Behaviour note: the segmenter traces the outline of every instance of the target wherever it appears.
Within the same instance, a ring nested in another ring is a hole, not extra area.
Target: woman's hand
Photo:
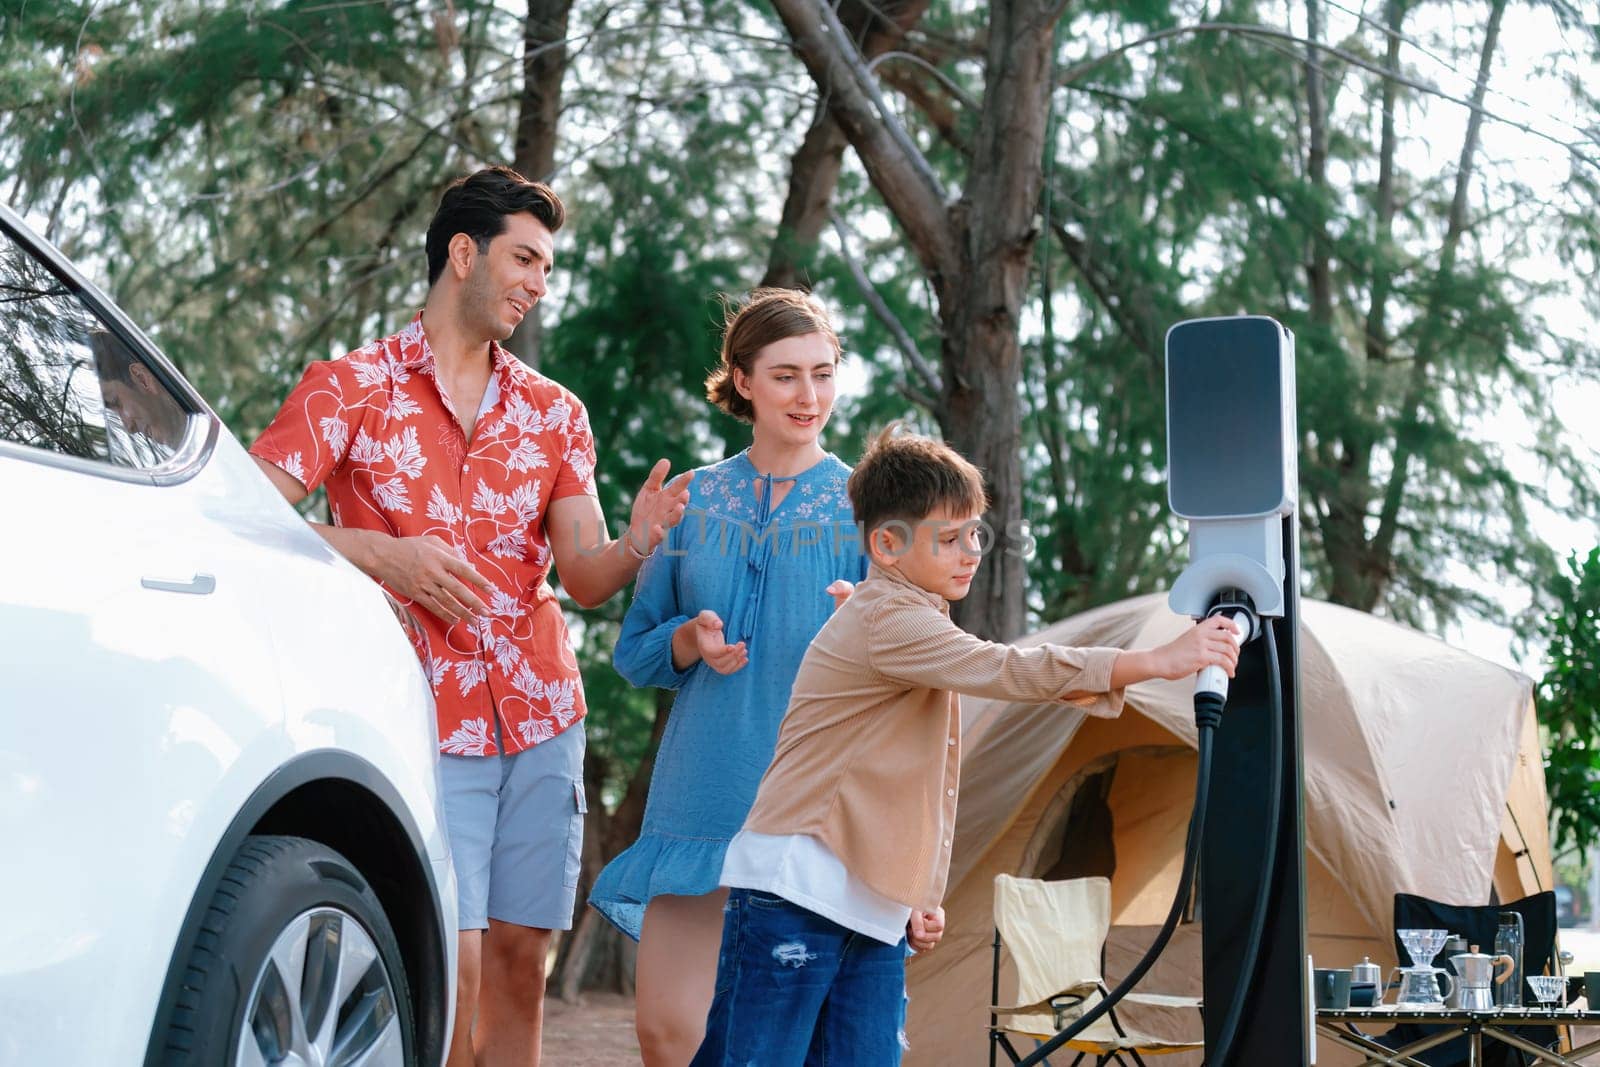
[[[918,953],[927,952],[936,946],[942,938],[945,928],[945,910],[940,907],[932,911],[912,910],[907,927],[907,937],[910,947]]]
[[[825,592],[833,598],[835,611],[845,603],[854,592],[854,584],[844,579],[836,579],[825,588]]]
[[[723,622],[715,612],[708,609],[700,612],[694,621],[694,634],[700,658],[717,673],[727,675],[737,672],[748,663],[746,643],[742,641],[733,645],[727,644],[724,637]]]

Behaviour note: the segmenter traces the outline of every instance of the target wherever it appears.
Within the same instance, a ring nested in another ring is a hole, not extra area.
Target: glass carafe
[[[1499,923],[1495,937],[1493,952],[1495,956],[1504,955],[1511,957],[1514,965],[1507,977],[1495,986],[1495,1002],[1501,1007],[1522,1005],[1522,991],[1524,972],[1524,933],[1521,914],[1513,911],[1502,911],[1499,915]]]
[[[1399,987],[1396,1003],[1398,1007],[1443,1007],[1445,1002],[1441,994],[1441,982],[1446,996],[1453,995],[1457,978],[1446,971],[1429,965],[1398,968]]]
[[[1418,1007],[1442,1007],[1444,1003],[1441,991],[1447,996],[1454,991],[1454,976],[1432,965],[1433,960],[1448,939],[1449,931],[1441,929],[1409,928],[1395,931],[1410,958],[1411,966],[1398,968],[1399,988],[1396,1002],[1397,1006]]]

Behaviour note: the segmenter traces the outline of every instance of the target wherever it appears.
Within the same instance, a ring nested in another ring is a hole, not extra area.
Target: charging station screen
[[[1167,399],[1169,446],[1169,502],[1174,512],[1185,518],[1222,518],[1256,516],[1276,512],[1285,500],[1284,419],[1282,336],[1277,322],[1263,318],[1200,320],[1172,328],[1167,339]]]

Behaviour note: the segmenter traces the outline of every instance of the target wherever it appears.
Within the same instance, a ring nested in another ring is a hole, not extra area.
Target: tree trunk
[[[572,0],[528,0],[523,37],[523,79],[514,149],[513,168],[525,176],[542,181],[552,176],[561,104],[561,86],[568,60],[566,42]],[[517,328],[506,346],[527,365],[538,368],[542,341],[542,316],[537,308]]]
[[[952,209],[938,177],[879,99],[876,82],[823,1],[773,0],[802,61],[927,274],[940,308],[943,395],[937,415],[947,440],[984,470],[991,501],[986,519],[996,537],[968,597],[958,605],[958,621],[971,632],[990,639],[1009,639],[1024,630],[1026,561],[1016,550],[1022,512],[1019,316],[1029,272],[1042,179],[1042,150],[1051,83],[1052,29],[1063,5],[1055,0],[997,0],[990,9],[985,93],[965,193]]]
[[[811,280],[809,269],[823,228],[827,225],[831,200],[841,168],[847,138],[832,116],[825,97],[819,101],[806,137],[792,158],[790,185],[761,286],[810,286]],[[904,0],[878,5],[846,0],[839,6],[839,20],[866,57],[878,56],[896,45],[927,8],[928,0]]]
[[[1334,462],[1339,476],[1319,526],[1330,571],[1329,600],[1347,606],[1375,605],[1385,576],[1368,574],[1368,546],[1365,525],[1373,494],[1371,468],[1375,443],[1370,434],[1357,427],[1342,436],[1340,454]],[[1384,67],[1392,76],[1383,78],[1379,171],[1374,207],[1375,220],[1374,257],[1364,332],[1364,375],[1373,373],[1373,366],[1390,360],[1388,313],[1397,250],[1392,236],[1396,208],[1395,177],[1397,142],[1395,115],[1399,91],[1399,58],[1406,7],[1406,0],[1388,0],[1384,11],[1388,39]]]
[[[1468,122],[1460,155],[1453,196],[1435,275],[1420,326],[1405,396],[1398,409],[1399,418],[1395,430],[1395,452],[1367,562],[1367,572],[1374,577],[1366,603],[1354,604],[1360,610],[1371,611],[1383,594],[1394,569],[1394,541],[1418,435],[1423,432],[1421,404],[1429,386],[1429,374],[1434,359],[1447,334],[1441,306],[1452,277],[1461,240],[1467,228],[1467,205],[1483,119],[1483,106],[1507,0],[1492,0]]]
[[[1036,218],[1043,178],[1042,151],[1051,90],[1052,29],[1060,6],[1035,0],[996,0],[991,9],[986,85],[967,188],[956,213],[961,264],[940,292],[944,395],[940,421],[951,444],[984,470],[991,499],[987,520],[997,537],[966,598],[954,606],[954,617],[970,632],[996,640],[1009,640],[1025,631],[1026,560],[1019,551],[1022,508],[1019,322],[1037,230]]]
[[[1367,549],[1364,521],[1372,490],[1367,474],[1370,467],[1371,443],[1363,450],[1355,437],[1348,435],[1341,443],[1341,456],[1334,456],[1332,441],[1318,441],[1317,462],[1325,469],[1339,470],[1340,475],[1320,503],[1319,525],[1330,570],[1329,596],[1334,603],[1353,604],[1366,600],[1370,577],[1365,573]],[[1320,0],[1306,0],[1307,36],[1304,70],[1308,133],[1306,173],[1316,204],[1331,204],[1327,174],[1327,107],[1323,93],[1322,54],[1322,13]],[[1328,346],[1327,356],[1333,356],[1333,293],[1329,236],[1320,214],[1312,226],[1307,246],[1305,268],[1311,301],[1310,316],[1317,329],[1317,343]],[[1389,100],[1396,84],[1385,78],[1384,91]]]
[[[777,234],[772,245],[766,270],[760,284],[766,286],[796,287],[810,285],[810,274],[807,268],[813,257],[820,234],[828,219],[831,200],[840,170],[847,139],[824,103],[820,102],[804,140],[791,159],[791,178]]]
[[[1387,47],[1383,69],[1392,75],[1382,80],[1382,108],[1379,171],[1375,208],[1377,227],[1375,237],[1376,258],[1365,330],[1366,355],[1369,363],[1388,359],[1388,338],[1387,314],[1392,285],[1393,223],[1396,208],[1395,185],[1395,158],[1397,146],[1395,115],[1399,89],[1399,57],[1406,6],[1405,0],[1387,0],[1386,10]]]
[[[1324,98],[1323,77],[1320,67],[1321,11],[1319,0],[1306,0],[1307,36],[1305,71],[1309,136],[1307,176],[1319,204],[1328,204],[1326,104]],[[1324,221],[1319,217],[1312,229],[1307,255],[1307,275],[1311,298],[1311,318],[1324,331],[1332,330],[1333,302],[1330,244]]]

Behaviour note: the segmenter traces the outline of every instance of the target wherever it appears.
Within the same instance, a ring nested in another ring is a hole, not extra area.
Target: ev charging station
[[[1069,1025],[1017,1062],[1019,1067],[1041,1064],[1135,987],[1164,949],[1188,905],[1197,876],[1202,948],[1206,1067],[1290,1067],[1311,1064],[1314,1048],[1306,936],[1298,638],[1299,599],[1297,434],[1293,335],[1271,317],[1241,316],[1183,321],[1169,329],[1166,340],[1169,506],[1189,523],[1190,561],[1168,595],[1173,611],[1198,619],[1224,613],[1238,626],[1241,649],[1234,679],[1213,666],[1197,674],[1194,699],[1198,752],[1196,797],[1174,905],[1147,952],[1119,985]]]
[[[1293,334],[1270,317],[1243,316],[1182,321],[1166,337],[1169,506],[1189,524],[1190,562],[1168,595],[1173,611],[1199,619],[1221,612],[1239,622],[1244,642],[1232,685],[1217,668],[1202,672],[1196,684],[1197,719],[1208,705],[1215,721],[1208,804],[1199,849],[1199,918],[1202,924],[1206,1067],[1281,1067],[1311,1063],[1313,1024],[1309,1006],[1305,909],[1302,743],[1299,714],[1297,444]]]

